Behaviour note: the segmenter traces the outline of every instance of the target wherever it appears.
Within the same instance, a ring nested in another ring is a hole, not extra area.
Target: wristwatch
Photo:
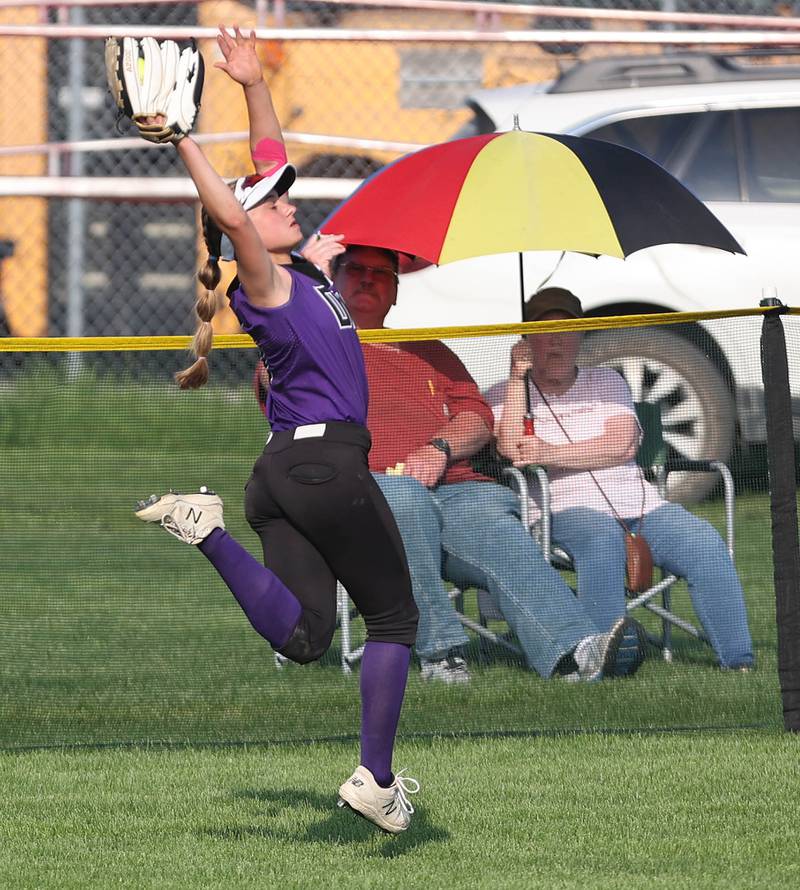
[[[450,444],[445,438],[436,437],[429,440],[428,444],[445,454],[449,462],[451,456],[451,448]]]

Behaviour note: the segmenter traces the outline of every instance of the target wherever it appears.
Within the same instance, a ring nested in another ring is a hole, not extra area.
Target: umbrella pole
[[[524,321],[525,302],[526,302],[525,292],[524,275],[523,254],[519,251],[518,259],[521,313],[521,321]],[[526,381],[525,392],[525,430],[526,434],[533,434],[533,428],[530,391],[527,379]]]

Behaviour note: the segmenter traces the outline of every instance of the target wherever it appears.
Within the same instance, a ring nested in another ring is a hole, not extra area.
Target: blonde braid
[[[213,345],[213,328],[211,323],[218,307],[216,289],[222,277],[218,259],[220,232],[203,208],[201,215],[204,243],[210,255],[205,264],[198,272],[197,277],[207,290],[199,296],[195,305],[195,311],[198,323],[193,339],[192,350],[196,358],[195,362],[188,368],[175,374],[175,378],[181,389],[195,389],[204,385],[209,377],[208,356]]]

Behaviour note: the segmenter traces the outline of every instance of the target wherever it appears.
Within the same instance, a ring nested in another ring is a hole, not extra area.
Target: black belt
[[[371,436],[368,429],[360,424],[338,421],[330,421],[322,423],[302,425],[291,429],[269,432],[264,451],[277,452],[303,441],[323,440],[355,445],[368,449],[371,445]]]

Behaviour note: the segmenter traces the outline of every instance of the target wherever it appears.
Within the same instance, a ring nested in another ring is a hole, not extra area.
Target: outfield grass
[[[396,759],[423,783],[411,829],[395,839],[381,834],[366,822],[334,807],[336,788],[355,764],[355,746],[339,744],[221,749],[75,751],[1,754],[0,764],[5,816],[0,822],[0,885],[15,890],[62,888],[251,888],[255,887],[562,888],[743,888],[795,888],[800,878],[797,819],[797,738],[775,732],[706,733],[511,739],[400,741]]]
[[[426,684],[412,670],[395,761],[423,782],[412,830],[392,839],[334,805],[336,788],[357,761],[358,675],[343,676],[334,651],[322,664],[276,671],[269,647],[252,631],[230,595],[198,554],[154,529],[140,527],[130,512],[135,499],[166,487],[189,488],[208,481],[224,496],[229,529],[258,554],[242,514],[242,489],[266,429],[246,387],[181,394],[133,374],[114,380],[84,377],[69,385],[45,368],[0,391],[0,466],[2,470],[0,640],[0,773],[4,817],[0,821],[0,887],[25,888],[416,887],[771,888],[797,885],[797,738],[782,733],[777,679],[769,513],[766,495],[750,492],[737,501],[737,562],[745,587],[759,664],[754,674],[722,674],[707,649],[678,634],[673,665],[652,656],[633,680],[585,686],[542,680],[513,662],[471,646],[472,684],[462,689]],[[719,526],[721,506],[712,500],[697,510]],[[690,614],[685,588],[675,594],[679,612]]]
[[[67,743],[266,741],[351,736],[358,722],[357,676],[343,676],[336,664],[336,644],[324,664],[276,671],[270,649],[252,630],[212,569],[192,548],[182,547],[157,529],[140,526],[130,512],[136,498],[171,486],[184,490],[208,481],[225,497],[228,528],[257,554],[256,541],[242,516],[242,488],[266,431],[249,389],[209,388],[192,395],[126,378],[98,380],[87,377],[67,386],[49,370],[24,378],[5,394],[0,440],[3,477],[2,546],[4,592],[0,600],[0,748]],[[781,715],[776,676],[775,631],[767,496],[749,493],[737,501],[738,564],[745,585],[759,669],[751,675],[724,674],[715,668],[710,650],[677,633],[675,663],[666,664],[654,653],[633,681],[588,687],[543,680],[495,652],[483,660],[476,643],[469,652],[475,681],[461,690],[422,684],[413,671],[400,730],[407,735],[431,733],[680,727],[780,727]],[[711,501],[699,510],[719,524],[720,504]],[[674,595],[680,612],[691,615],[685,588]]]

